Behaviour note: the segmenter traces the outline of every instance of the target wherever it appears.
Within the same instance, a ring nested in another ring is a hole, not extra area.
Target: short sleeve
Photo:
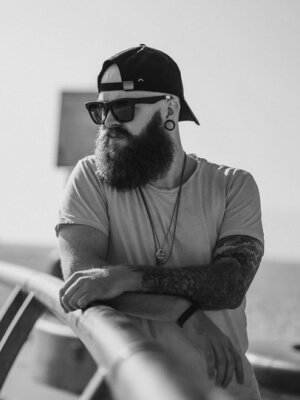
[[[226,198],[226,205],[224,215],[219,233],[219,239],[231,235],[238,235],[238,234],[251,236],[259,240],[263,243],[264,242],[264,238],[261,215],[261,208],[259,192],[257,185],[252,175],[245,171],[239,170],[234,170],[230,178],[227,183]]]
[[[96,174],[95,166],[93,160],[90,156],[79,161],[72,172],[68,180],[64,191],[59,213],[59,221],[55,228],[57,236],[61,224],[77,224],[86,225],[98,229],[108,237],[109,231],[109,221],[107,211],[107,205],[103,186]]]

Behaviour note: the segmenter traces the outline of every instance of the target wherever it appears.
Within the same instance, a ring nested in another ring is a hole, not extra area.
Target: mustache
[[[121,127],[115,127],[113,128],[106,128],[102,130],[101,135],[102,137],[107,138],[116,138],[123,137],[130,138],[131,136],[131,134],[125,129]]]

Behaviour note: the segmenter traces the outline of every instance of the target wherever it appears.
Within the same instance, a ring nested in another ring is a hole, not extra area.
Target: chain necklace
[[[181,194],[183,181],[183,177],[185,169],[186,164],[186,160],[187,156],[184,152],[184,158],[183,165],[180,178],[180,182],[176,199],[173,209],[169,225],[162,244],[161,246],[160,244],[157,232],[155,228],[145,196],[141,188],[138,188],[146,210],[148,216],[152,231],[154,241],[155,249],[155,253],[156,265],[162,265],[166,264],[170,257],[172,252],[175,238],[177,223]],[[167,255],[164,249],[165,245],[171,229],[173,223],[172,239],[169,253]]]

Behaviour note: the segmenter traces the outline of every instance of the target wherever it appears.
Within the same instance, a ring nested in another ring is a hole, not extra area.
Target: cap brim
[[[180,101],[181,109],[180,107],[179,121],[194,121],[197,125],[201,125],[200,124],[198,120],[187,103],[186,100],[181,98]]]

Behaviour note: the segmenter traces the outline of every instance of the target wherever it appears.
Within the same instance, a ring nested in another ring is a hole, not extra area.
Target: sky
[[[300,261],[299,229],[300,217],[300,176],[298,164],[299,155],[300,103],[300,2],[296,0],[150,0],[116,0],[112,2],[97,0],[11,0],[2,4],[0,20],[1,80],[0,103],[1,109],[0,160],[1,196],[0,201],[0,243],[56,244],[54,230],[60,201],[68,172],[65,168],[56,168],[60,111],[61,91],[96,91],[96,77],[105,59],[122,50],[143,43],[167,52],[178,64],[182,74],[186,99],[200,121],[200,127],[190,122],[181,122],[180,130],[184,148],[210,161],[247,170],[254,176],[260,190],[266,245],[265,257],[271,260]]]

